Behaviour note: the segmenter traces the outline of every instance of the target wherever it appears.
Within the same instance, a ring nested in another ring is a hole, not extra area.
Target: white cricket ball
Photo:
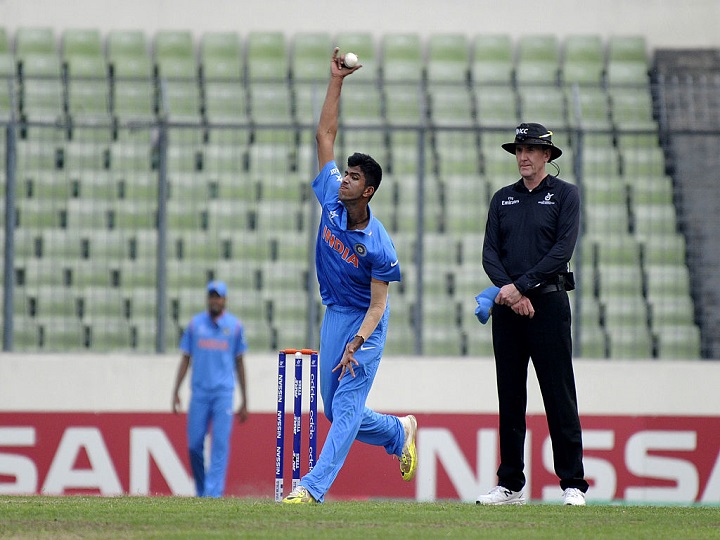
[[[348,68],[352,68],[356,66],[358,62],[358,58],[356,54],[351,52],[349,52],[345,54],[343,64]]]

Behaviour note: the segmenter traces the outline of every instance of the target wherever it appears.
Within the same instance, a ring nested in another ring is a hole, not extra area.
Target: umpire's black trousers
[[[584,478],[581,429],[578,413],[575,382],[572,361],[571,316],[568,295],[564,290],[529,296],[535,310],[534,318],[516,315],[510,307],[495,305],[492,314],[492,330],[499,402],[500,465],[498,471],[499,485],[518,492],[525,485],[524,464],[524,448],[526,429],[527,382],[528,363],[531,357],[537,375],[545,409],[553,450],[555,472],[560,479],[561,490],[572,486],[587,492],[588,485]]]

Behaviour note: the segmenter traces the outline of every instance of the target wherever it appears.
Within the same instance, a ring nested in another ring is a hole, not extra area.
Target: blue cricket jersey
[[[371,278],[388,282],[401,280],[400,266],[394,245],[383,225],[368,208],[370,218],[367,226],[361,230],[347,230],[347,211],[338,198],[338,190],[342,177],[335,162],[331,161],[326,164],[312,183],[313,190],[322,208],[322,212],[316,245],[316,269],[322,301],[324,305],[336,305],[366,310],[370,306],[371,291],[370,286]]]
[[[195,315],[183,333],[180,344],[180,349],[191,356],[192,363],[191,390],[197,392],[234,391],[235,385],[235,358],[247,350],[243,327],[239,319],[226,311],[214,322],[207,311]]]

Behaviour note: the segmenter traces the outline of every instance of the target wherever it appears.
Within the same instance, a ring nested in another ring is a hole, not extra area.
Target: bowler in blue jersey
[[[192,362],[191,395],[187,420],[187,431],[190,463],[196,487],[197,497],[223,497],[234,415],[233,406],[236,383],[240,388],[240,404],[237,416],[239,422],[244,422],[248,416],[247,408],[244,363],[243,358],[247,348],[243,326],[239,319],[225,310],[227,287],[223,281],[211,281],[207,286],[207,310],[194,316],[183,333],[180,344],[182,355],[176,379],[173,397],[173,412],[178,414],[180,406],[179,389]],[[210,462],[206,468],[204,460],[204,441],[209,430],[211,434]]]
[[[320,334],[320,385],[325,414],[332,424],[315,466],[282,502],[293,504],[321,503],[341,468],[354,440],[384,447],[387,453],[398,457],[402,478],[408,481],[413,478],[417,464],[415,441],[417,423],[414,416],[399,417],[375,412],[365,404],[379,366],[386,339],[389,315],[388,294],[389,283],[401,279],[400,267],[394,246],[384,226],[371,212],[369,202],[381,183],[382,167],[370,156],[356,152],[347,159],[347,167],[341,172],[335,160],[333,145],[337,136],[340,95],[344,79],[362,66],[347,68],[336,47],[331,60],[331,76],[316,133],[317,149],[320,172],[311,184],[322,211],[316,246],[316,269],[322,301],[326,308]]]

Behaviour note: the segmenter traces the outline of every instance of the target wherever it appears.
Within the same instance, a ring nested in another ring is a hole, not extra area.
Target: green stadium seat
[[[651,233],[638,237],[641,243],[644,263],[649,265],[656,264],[662,265],[669,264],[686,264],[686,245],[684,236],[678,233],[666,234],[658,234]]]
[[[701,358],[701,352],[702,348],[700,331],[698,327],[694,325],[682,325],[660,326],[653,329],[657,339],[658,351],[658,358],[672,360],[697,360]]]
[[[332,53],[332,42],[330,34],[325,32],[297,32],[294,37],[290,53],[292,60],[291,66],[293,79],[296,83],[302,81],[321,81],[326,83],[330,73],[330,57]]]
[[[676,296],[664,295],[651,299],[649,302],[650,320],[653,328],[677,325],[693,325],[695,318],[695,307],[692,299],[688,296]]]
[[[583,177],[608,177],[612,178],[620,175],[620,159],[616,148],[605,146],[587,146],[583,148],[581,160],[582,170]]]
[[[649,82],[648,65],[648,59],[644,35],[635,35],[633,36],[610,36],[608,43],[608,55],[606,65],[608,86],[622,85],[629,85],[647,87]]]
[[[69,319],[75,319],[79,318],[76,299],[76,293],[72,288],[47,285],[42,285],[35,288],[30,295],[34,299],[35,312],[35,316],[40,317],[61,317]]]
[[[568,121],[571,126],[576,127],[581,127],[591,130],[607,130],[608,132],[612,129],[609,99],[607,94],[604,89],[591,87],[581,87],[577,91],[573,88],[567,90]]]
[[[640,63],[624,62],[613,62],[608,65],[607,70],[607,76],[608,84],[612,86],[640,86],[649,84],[649,73],[646,65]]]
[[[585,175],[583,182],[583,195],[582,199],[587,206],[592,206],[598,204],[627,204],[628,198],[628,187],[623,178],[619,176],[611,176]]]
[[[460,132],[440,131],[435,134],[435,146],[437,158],[438,172],[441,176],[450,175],[480,175],[481,160],[478,151],[478,141],[476,132]],[[483,191],[480,195],[484,198],[485,194]]]
[[[544,84],[553,85],[557,83],[560,64],[560,47],[558,39],[554,34],[524,34],[518,38],[516,68],[516,81],[519,86],[525,85]]]
[[[316,125],[318,120],[325,95],[327,84],[319,82],[304,82],[300,81],[293,84],[293,94],[295,109],[295,118],[299,124],[310,127]],[[343,88],[343,96],[346,90],[350,90],[355,85],[348,85]],[[314,132],[308,133],[308,140],[310,139],[309,135],[312,135],[312,145],[315,146],[314,137]],[[376,87],[374,90],[379,91]],[[341,106],[344,100],[341,102]]]
[[[54,32],[52,28],[46,27],[19,27],[15,33],[15,54],[22,61],[28,54],[57,54],[57,46]]]
[[[641,62],[647,63],[647,55],[645,38],[641,35],[615,35],[608,38],[608,62],[618,61]]]
[[[201,105],[200,86],[197,77],[197,66],[194,58],[176,57],[167,56],[157,58],[158,75],[160,79],[159,106],[159,112],[172,120],[193,123],[199,126],[201,119]],[[182,130],[182,140],[201,142],[202,136],[199,129]]]
[[[148,40],[143,30],[110,30],[107,35],[107,52],[108,58],[112,61],[120,57],[128,57],[143,58],[148,57]]]
[[[623,174],[633,183],[637,177],[657,177],[666,174],[665,156],[661,147],[621,147],[619,151],[622,159]]]
[[[62,31],[62,54],[64,58],[79,56],[85,56],[98,57],[104,54],[101,34],[98,29],[75,29],[69,28]]]
[[[38,320],[31,317],[14,315],[13,340],[13,345],[14,351],[33,352],[39,351],[39,335]]]
[[[52,200],[59,202],[70,197],[72,191],[72,187],[66,175],[60,171],[34,170],[19,175],[16,181],[18,186],[16,194],[20,197],[29,199]]]
[[[623,204],[601,204],[584,207],[584,230],[586,234],[595,235],[624,234],[629,233],[629,219],[627,205]]]
[[[478,124],[483,127],[505,127],[511,130],[519,124],[518,106],[518,102],[514,88],[502,86],[489,86],[487,87],[475,87],[474,90],[476,102],[477,120]]]
[[[654,234],[675,234],[678,230],[678,225],[675,207],[671,204],[635,204],[633,207],[634,227],[637,235],[644,238]]]
[[[424,69],[423,46],[420,36],[416,33],[388,33],[381,38],[381,63],[383,79],[386,84],[390,82],[395,83],[401,82],[406,83],[419,83],[423,78]]]
[[[49,199],[18,199],[16,205],[16,218],[18,227],[33,229],[60,228],[64,226],[67,218],[67,213],[64,200],[62,202]]]
[[[653,113],[652,100],[648,91],[640,91],[634,88],[612,88],[609,93],[612,110],[612,116],[613,122],[618,130],[632,130],[657,132],[657,124],[653,118]]]
[[[570,35],[565,38],[563,45],[563,56],[561,69],[563,82],[567,85],[574,84],[598,86],[602,84],[605,59],[604,47],[601,37],[597,35]]]
[[[85,120],[100,119],[108,121],[110,109],[109,98],[109,90],[107,74],[107,66],[103,57],[99,56],[71,56],[66,58],[67,74],[68,111],[74,120],[81,119]]]
[[[133,245],[136,246],[138,241],[132,239],[131,232],[117,229],[112,230],[96,228],[78,228],[65,231],[68,237],[68,241],[74,239],[80,251],[77,257],[91,258],[97,260],[112,260],[125,258],[130,256],[130,246],[132,241]],[[73,253],[65,248],[69,256]],[[156,243],[152,252],[156,253]],[[135,248],[135,256],[137,253],[137,247]]]
[[[269,173],[286,174],[291,173],[293,169],[292,163],[293,151],[293,145],[278,141],[276,142],[270,142],[254,144],[249,147],[248,158],[248,170],[251,176],[264,175]]]
[[[430,120],[434,126],[458,126],[469,127],[475,125],[475,115],[473,99],[472,95],[465,86],[435,86],[429,92],[428,104],[430,115]]]
[[[690,272],[687,266],[683,264],[653,264],[651,265],[646,265],[644,269],[646,278],[647,288],[647,295],[650,300],[666,295],[671,296],[690,296]]]
[[[388,124],[393,125],[416,125],[423,120],[425,108],[423,103],[424,97],[419,86],[410,85],[394,85],[391,87],[385,87],[386,117]]]
[[[449,83],[465,84],[469,81],[470,58],[470,46],[467,38],[464,34],[456,33],[432,34],[428,37],[426,66],[427,74],[427,80],[429,85]]]
[[[601,359],[609,357],[609,340],[606,331],[598,325],[584,324],[580,330],[580,339],[577,347],[582,358],[593,358]]]
[[[111,170],[126,173],[147,173],[151,171],[152,167],[152,150],[147,144],[119,141],[112,144],[110,148],[110,156],[109,163]]]
[[[411,129],[399,129],[390,131],[389,136],[390,141],[389,150],[391,151],[390,164],[393,174],[402,175],[412,174],[417,176],[418,170],[418,164],[420,160],[419,145],[424,144],[424,149],[425,165],[426,171],[432,171],[432,147],[430,139],[430,135],[426,133],[422,144],[417,130]]]
[[[201,172],[194,171],[190,172],[171,172],[168,176],[168,180],[169,200],[180,201],[193,201],[197,203],[203,203],[212,198],[211,187],[205,175]]]
[[[246,62],[249,81],[253,84],[259,81],[286,81],[289,76],[289,56],[286,38],[282,32],[260,31],[249,32],[247,39],[247,57]]]
[[[200,63],[203,73],[204,80],[206,85],[212,81],[240,81],[244,73],[243,47],[238,33],[230,31],[228,32],[206,32],[201,36],[200,51]]]
[[[493,359],[494,353],[492,343],[492,336],[491,331],[478,325],[475,327],[468,327],[462,331],[461,335],[466,345],[465,351],[468,356],[478,356]]]
[[[112,65],[114,76],[114,92],[113,111],[120,121],[145,121],[155,119],[155,101],[152,64],[148,56],[118,56],[112,59]]]
[[[384,120],[382,109],[382,95],[379,89],[375,85],[361,84],[348,84],[343,87],[343,99],[340,105],[340,120],[343,127],[354,126],[360,125],[365,126],[371,125],[376,126],[383,124]]]
[[[508,86],[512,84],[514,69],[513,44],[509,34],[478,34],[473,38],[470,71],[471,80],[474,85],[499,85]]]
[[[210,124],[226,124],[222,127],[212,125],[208,127],[208,141],[215,143],[226,143],[241,146],[249,143],[251,132],[248,128],[249,118],[247,91],[239,82],[214,82],[205,84],[204,90],[205,94],[205,115]]]
[[[173,58],[195,60],[195,52],[192,34],[189,30],[159,30],[154,37],[154,58],[159,62],[169,58]]]
[[[203,169],[211,176],[215,176],[219,174],[234,173],[237,177],[240,172],[245,170],[247,165],[247,147],[246,147],[248,135],[245,140],[238,140],[236,144],[219,143],[209,142],[204,148]],[[237,135],[232,131],[223,131],[222,133],[210,135],[213,142],[219,138],[223,139]],[[239,182],[243,178],[238,178]]]
[[[174,260],[167,263],[167,278],[168,290],[173,292],[167,296],[171,296],[175,295],[177,290],[191,288],[197,292],[202,290],[211,279],[215,277],[215,271],[216,261],[208,260],[189,259],[180,261]]]
[[[283,124],[293,124],[292,99],[289,86],[284,80],[275,82],[257,82],[250,85],[249,104],[251,118],[255,124],[275,124],[279,127],[266,129],[258,128],[254,131],[254,138],[255,142],[276,143],[294,143],[296,136],[294,131],[278,125]]]
[[[554,130],[564,130],[567,123],[565,99],[564,93],[558,88],[554,87],[521,87],[518,91],[520,103],[520,117],[532,121],[539,121],[547,126],[552,126]]]
[[[445,328],[439,327],[433,327],[429,325],[423,328],[423,354],[427,356],[459,356],[462,352],[461,343],[461,333],[459,329],[453,329],[450,334]]]
[[[217,232],[227,230],[234,230],[239,232],[246,231],[253,231],[257,230],[257,216],[256,203],[250,203],[246,201],[236,201],[221,199],[208,201],[208,230],[212,232]]]
[[[610,358],[615,359],[633,359],[640,360],[651,359],[653,356],[653,341],[651,336],[647,329],[641,326],[636,327],[616,328],[607,331],[610,351]]]
[[[598,277],[600,298],[604,299],[609,296],[625,295],[629,297],[641,297],[643,292],[643,278],[641,268],[639,264],[625,264],[610,262],[600,259],[598,262]]]
[[[61,63],[56,53],[42,54],[41,53],[28,54],[23,58],[22,65],[23,80],[22,111],[30,120],[50,120],[54,121],[61,118],[64,112],[64,102]]]
[[[102,135],[97,127],[85,128],[77,128],[87,132],[86,135],[79,137],[75,140],[66,143],[64,147],[64,169],[69,172],[73,172],[85,170],[94,171],[99,171],[104,169],[107,162],[108,147],[99,142],[108,140],[109,124],[105,124]],[[97,135],[96,142],[91,142],[81,139],[88,139],[93,135]]]
[[[39,343],[40,349],[44,351],[78,351],[86,349],[89,344],[86,338],[85,325],[80,321],[59,316],[57,317],[49,317],[38,319]]]

